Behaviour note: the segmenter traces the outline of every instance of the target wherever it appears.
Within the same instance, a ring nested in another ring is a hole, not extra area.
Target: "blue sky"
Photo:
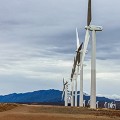
[[[0,0],[0,94],[7,94],[17,92],[17,93],[31,91],[43,89],[57,89],[62,90],[62,78],[64,77],[69,80],[71,72],[73,62],[73,58],[75,54],[76,44],[76,37],[75,30],[77,26],[80,39],[83,43],[85,35],[85,29],[87,13],[87,0],[76,0],[72,1],[66,0],[29,0]],[[102,25],[104,29],[102,32],[97,32],[97,94],[107,95],[111,95],[115,94],[120,95],[119,90],[120,92],[120,46],[120,23],[119,25],[120,17],[120,13],[119,15],[120,7],[119,8],[120,0],[109,1],[111,0],[92,0],[92,24],[98,25]],[[90,66],[91,40],[88,47],[88,53],[85,59],[85,64],[87,65],[84,69],[84,92],[90,94]]]

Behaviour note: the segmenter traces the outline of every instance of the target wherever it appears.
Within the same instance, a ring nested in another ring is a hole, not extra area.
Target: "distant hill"
[[[61,102],[61,100],[62,92],[58,90],[55,90],[52,89],[48,90],[42,90],[31,92],[25,93],[21,93],[17,94],[15,93],[7,95],[1,96],[0,97],[0,102],[8,102],[12,103],[10,102],[26,103],[35,103],[39,102],[37,103],[42,102]]]
[[[7,103],[5,102],[10,103],[52,103],[63,104],[62,95],[62,91],[51,89],[49,90],[42,90],[31,92],[25,93],[21,93],[17,94],[15,93],[7,95],[1,96],[0,97],[0,102],[3,103]],[[113,100],[103,97],[97,97],[97,101],[104,102],[109,102],[113,101]],[[84,96],[84,100],[88,101],[90,99],[90,95],[89,97],[86,93]]]

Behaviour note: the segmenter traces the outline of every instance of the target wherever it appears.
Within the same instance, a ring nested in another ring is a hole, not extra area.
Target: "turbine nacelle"
[[[91,26],[86,26],[85,29],[87,29],[91,31],[102,31],[103,29],[103,27],[101,26],[89,25]]]

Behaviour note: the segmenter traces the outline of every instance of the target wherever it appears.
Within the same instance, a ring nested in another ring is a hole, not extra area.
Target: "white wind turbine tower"
[[[77,107],[77,77],[79,72],[79,67],[77,66],[77,59],[74,57],[74,64],[73,64],[73,69],[72,69],[72,72],[73,72],[73,79],[72,80],[73,80],[73,85],[74,85],[74,81],[75,81],[75,95],[74,92],[73,92],[73,96],[75,96],[75,100],[73,100],[75,102],[75,105]],[[74,88],[73,91],[74,91]],[[77,67],[76,66],[77,66]],[[73,97],[74,98],[74,97]],[[74,104],[74,103],[73,104]]]
[[[82,68],[80,70],[80,91],[79,102],[79,106],[82,107],[83,107],[83,65]],[[76,27],[76,32],[77,46],[77,51],[79,47],[80,46],[80,42],[77,29]],[[83,52],[81,48],[80,55],[80,62],[82,57],[82,52]]]
[[[76,64],[77,68],[76,67],[75,78],[75,107],[77,107],[77,77],[79,73],[79,68],[78,64],[75,63],[76,61],[74,58],[74,63]]]
[[[88,0],[88,11],[87,26],[85,27],[86,31],[85,40],[82,59],[81,61],[81,65],[80,68],[82,68],[85,56],[85,55],[87,48],[90,36],[89,31],[92,31],[92,46],[91,61],[91,91],[90,104],[90,108],[96,109],[96,31],[102,31],[102,27],[100,26],[90,25],[92,19],[91,10],[91,0]]]
[[[74,98],[75,96],[74,91],[74,87],[75,89],[74,85],[76,74],[75,75],[76,65],[75,58],[74,56],[74,61],[71,75],[71,106],[74,106],[75,101]]]
[[[67,81],[65,82],[63,77],[63,87],[62,100],[64,97],[65,105],[66,106],[68,106],[68,82]]]
[[[74,92],[74,86],[73,75],[73,71],[71,74],[71,106],[75,105],[74,104],[74,94],[73,96]]]

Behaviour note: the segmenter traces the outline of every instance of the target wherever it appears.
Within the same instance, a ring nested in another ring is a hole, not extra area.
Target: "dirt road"
[[[69,108],[54,106],[47,106],[31,105],[23,105],[19,106],[16,107],[11,110],[5,111],[4,112],[0,112],[0,120],[120,120],[120,119],[119,115],[120,111],[109,111],[105,110],[100,111],[87,109],[88,108]]]

